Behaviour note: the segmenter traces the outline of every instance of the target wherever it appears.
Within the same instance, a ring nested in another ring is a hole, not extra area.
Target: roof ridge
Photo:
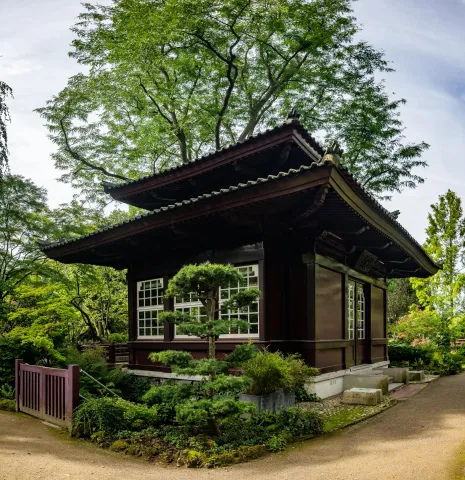
[[[266,183],[281,178],[311,170],[316,167],[332,164],[331,162],[320,163],[313,162],[309,165],[302,165],[297,169],[293,168],[288,171],[282,172],[282,171],[275,175],[271,174],[265,177],[260,177],[254,181],[250,180],[246,183],[240,183],[218,191],[213,191],[209,193],[205,193],[198,196],[168,205],[137,215],[130,219],[126,219],[113,225],[100,228],[94,232],[81,236],[61,241],[51,242],[43,240],[38,241],[39,246],[42,251],[64,245],[96,235],[105,231],[112,230],[125,224],[163,212],[191,204],[216,196],[225,194],[245,188],[253,186],[260,183]]]
[[[323,155],[324,151],[323,147],[318,142],[300,123],[290,123],[286,121],[279,125],[260,131],[244,140],[233,143],[220,148],[220,149],[209,152],[185,164],[176,165],[161,172],[145,175],[136,179],[132,179],[121,183],[116,183],[104,181],[102,183],[106,192],[108,192],[130,185],[143,182],[150,179],[167,175],[173,172],[187,167],[200,162],[200,163],[218,154],[221,154],[236,147],[263,136],[280,130],[286,128],[294,128],[300,130],[304,135],[309,144],[321,155]]]

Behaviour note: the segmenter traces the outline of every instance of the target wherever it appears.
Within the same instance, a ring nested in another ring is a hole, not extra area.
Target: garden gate
[[[27,364],[17,358],[15,365],[16,410],[26,413],[59,426],[66,426],[71,428],[73,411],[77,407],[79,400],[79,365],[69,365],[67,369],[50,368]]]

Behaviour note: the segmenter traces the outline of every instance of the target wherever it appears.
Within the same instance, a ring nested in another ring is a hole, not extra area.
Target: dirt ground
[[[87,443],[62,439],[56,431],[27,416],[0,412],[0,480],[100,479],[139,480],[151,479],[164,480],[202,479],[229,480],[251,479],[262,480],[324,480],[446,480],[451,479],[458,460],[465,452],[465,374],[439,379],[410,399],[406,400],[377,416],[345,430],[297,445],[280,454],[275,454],[250,463],[216,470],[198,470],[154,465],[143,461],[101,450]]]

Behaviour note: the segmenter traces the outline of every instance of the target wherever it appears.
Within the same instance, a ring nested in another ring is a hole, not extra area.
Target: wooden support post
[[[116,362],[116,353],[115,344],[113,343],[108,345],[108,363],[111,364],[115,364]]]
[[[68,427],[71,432],[72,426],[72,422],[73,412],[79,403],[79,386],[80,370],[78,365],[69,365],[68,368],[67,382],[66,401],[66,420],[68,423]]]
[[[21,386],[21,364],[24,364],[24,361],[21,359],[15,359],[15,407],[17,412],[21,411],[20,410]]]

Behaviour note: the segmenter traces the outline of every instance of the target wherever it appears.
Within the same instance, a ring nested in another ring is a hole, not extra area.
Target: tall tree
[[[442,265],[442,269],[434,276],[424,279],[412,279],[412,284],[421,305],[428,310],[436,311],[441,319],[445,332],[454,318],[464,314],[464,298],[465,276],[463,272],[463,264],[465,256],[465,220],[461,200],[453,191],[448,190],[446,194],[439,197],[439,201],[431,206],[432,211],[428,216],[427,238],[424,246],[426,251],[434,260]]]
[[[408,313],[412,305],[416,303],[417,299],[409,278],[402,278],[400,279],[395,279],[390,281],[388,285],[387,308],[387,318],[388,324],[392,324]]]
[[[398,111],[404,99],[391,100],[378,76],[391,71],[382,53],[355,38],[360,30],[352,13],[352,0],[169,0],[162,2],[139,0],[113,0],[110,6],[85,4],[86,10],[73,28],[76,37],[71,54],[87,71],[71,77],[66,87],[38,111],[46,119],[51,138],[58,147],[54,157],[57,168],[63,171],[62,181],[71,183],[92,200],[100,197],[95,185],[103,180],[118,181],[134,178],[183,162],[188,162],[212,148],[219,149],[231,142],[243,141],[260,128],[277,125],[293,105],[300,109],[304,126],[328,136],[337,136],[345,144],[345,162],[366,188],[379,195],[413,186],[424,180],[413,172],[416,167],[426,165],[419,157],[428,145],[406,143]]]
[[[12,96],[12,89],[4,82],[0,81],[0,179],[2,175],[4,169],[8,164],[8,147],[7,124],[10,120],[10,116],[8,107],[6,103],[6,98]]]
[[[44,266],[45,258],[36,244],[37,239],[47,234],[49,230],[48,211],[46,200],[46,191],[29,180],[17,175],[6,175],[3,179],[0,191],[0,307],[5,308],[5,300],[14,290],[32,274],[39,271]]]

